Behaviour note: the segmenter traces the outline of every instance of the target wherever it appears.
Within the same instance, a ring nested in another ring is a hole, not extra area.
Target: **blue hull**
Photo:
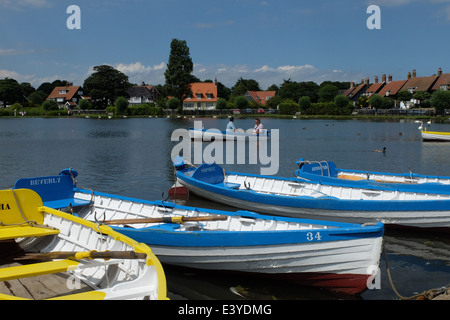
[[[279,221],[298,223],[321,226],[321,234],[320,241],[324,242],[354,239],[359,237],[363,238],[380,237],[383,233],[383,224],[379,223],[374,226],[362,226],[358,224],[314,220],[262,215],[247,211],[239,211],[235,212],[182,206],[167,202],[142,200],[83,189],[78,189],[71,176],[63,171],[59,176],[28,178],[21,179],[16,182],[15,188],[25,188],[35,190],[43,199],[44,205],[56,209],[63,209],[69,206],[75,207],[89,206],[91,201],[85,200],[92,196],[99,196],[139,204],[158,207],[173,210],[203,212],[213,215],[222,215],[256,220]],[[148,244],[165,246],[204,247],[214,247],[274,245],[308,243],[318,241],[309,235],[310,229],[301,230],[265,231],[252,232],[244,231],[227,231],[219,230],[209,231],[208,230],[179,232],[179,224],[169,223],[165,223],[143,228],[113,227],[112,228],[140,242]],[[75,193],[81,193],[90,196],[85,199],[77,198]]]
[[[180,158],[175,163],[179,183],[195,194],[213,201],[222,203],[239,208],[267,214],[312,219],[359,223],[381,221],[388,225],[415,228],[425,228],[442,232],[450,232],[450,196],[444,192],[436,194],[412,192],[402,193],[392,184],[366,184],[362,187],[348,183],[308,181],[300,178],[286,178],[229,172],[224,173],[223,169],[215,164],[204,164],[196,168],[184,166]],[[301,191],[289,194],[283,191],[268,191],[271,186],[284,184]],[[314,190],[315,194],[301,195],[304,190]],[[337,194],[344,189],[347,193],[339,198]],[[334,190],[321,192],[316,190]],[[254,185],[249,186],[251,180]],[[330,196],[326,192],[337,196]]]

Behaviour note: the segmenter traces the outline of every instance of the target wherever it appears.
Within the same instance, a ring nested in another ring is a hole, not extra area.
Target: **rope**
[[[388,260],[387,258],[385,245],[383,243],[383,250],[386,266],[388,276],[390,284],[393,290],[399,299],[404,300],[410,300],[415,299],[422,298],[425,300],[431,300],[440,295],[446,293],[448,289],[449,291],[450,285],[450,284],[442,288],[437,289],[433,289],[427,290],[423,292],[409,297],[405,297],[400,294],[395,287],[390,271],[388,264]]]

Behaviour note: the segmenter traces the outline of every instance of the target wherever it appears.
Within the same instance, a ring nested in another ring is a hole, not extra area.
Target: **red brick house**
[[[186,97],[183,101],[183,109],[188,110],[212,110],[216,109],[218,98],[217,86],[216,83],[191,83],[190,87],[192,94]]]
[[[52,100],[57,103],[59,108],[63,108],[72,109],[78,106],[79,101],[83,99],[89,99],[83,96],[83,92],[81,86],[68,86],[70,85],[62,87],[55,87],[46,100]]]
[[[264,106],[268,103],[266,102],[276,95],[276,91],[248,91],[245,93],[245,97],[250,101],[254,101],[260,105]]]

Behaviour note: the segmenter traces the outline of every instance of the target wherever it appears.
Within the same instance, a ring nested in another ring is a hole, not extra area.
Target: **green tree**
[[[334,98],[334,102],[336,106],[339,110],[342,110],[348,107],[350,102],[350,101],[347,96],[343,95],[338,95]]]
[[[91,109],[92,107],[91,103],[87,100],[85,99],[81,99],[78,104],[78,108],[82,110],[84,110]]]
[[[43,101],[42,107],[46,112],[47,115],[48,111],[54,110],[58,110],[59,108],[57,103],[53,100],[48,100],[44,102]]]
[[[231,88],[232,94],[237,97],[238,96],[243,96],[248,91],[261,91],[259,84],[256,80],[252,79],[243,79],[242,77],[237,80],[237,81],[235,85]]]
[[[116,99],[114,104],[117,110],[118,115],[122,115],[126,114],[128,107],[129,102],[128,101],[126,97],[121,96]]]
[[[190,56],[190,51],[186,41],[183,40],[173,39],[171,43],[171,47],[169,59],[165,73],[166,87],[169,94],[175,97],[180,101],[180,105],[186,96],[192,95],[192,93],[189,85],[192,81],[193,62]]]
[[[294,115],[298,110],[299,105],[294,101],[290,99],[286,99],[288,100],[284,100],[279,106],[279,113],[281,114],[290,115]]]
[[[4,102],[5,107],[7,105],[11,105],[16,102],[22,102],[23,100],[23,89],[22,87],[16,80],[8,78],[4,78],[6,79],[0,80],[0,101]]]
[[[170,98],[170,99],[166,101],[168,102],[166,104],[167,108],[172,109],[178,109],[180,107],[181,103],[179,99],[177,98]]]
[[[227,100],[223,98],[219,98],[217,102],[217,109],[226,109],[227,107]]]
[[[25,97],[29,97],[34,91],[35,93],[35,89],[30,83],[26,82],[23,82],[19,85],[21,85],[23,94]]]
[[[442,113],[446,109],[450,109],[450,91],[446,91],[436,90],[432,95],[430,100],[431,106],[432,107],[436,108],[437,113]]]
[[[334,100],[334,99],[338,94],[338,88],[334,85],[330,84],[326,84],[320,88],[318,92],[319,96],[319,101],[324,102],[329,102]]]
[[[242,109],[243,109],[247,108],[249,103],[247,99],[243,96],[239,96],[235,98],[234,102],[237,108]]]
[[[383,98],[379,95],[377,94],[373,94],[369,99],[369,103],[373,109],[381,109],[383,106]]]
[[[28,98],[30,103],[30,106],[35,106],[40,105],[44,102],[48,95],[47,96],[45,92],[38,90],[30,94]]]
[[[284,82],[281,86],[278,93],[282,100],[289,99],[296,101],[298,101],[301,97],[305,96],[309,97],[312,103],[317,102],[319,97],[318,92],[320,87],[315,83],[311,81],[307,82],[299,82],[301,83],[294,82],[289,79],[288,80],[284,80]]]
[[[302,96],[298,101],[299,108],[300,112],[304,113],[309,109],[311,108],[311,100],[309,96]]]
[[[106,108],[111,103],[121,96],[127,96],[126,92],[130,85],[128,78],[125,74],[108,65],[94,66],[94,73],[84,81],[83,87],[87,95],[91,97],[95,105],[96,101],[100,108]]]

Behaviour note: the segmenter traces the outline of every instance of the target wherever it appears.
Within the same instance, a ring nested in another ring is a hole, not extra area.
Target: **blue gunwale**
[[[384,225],[380,222],[375,225],[364,226],[357,224],[293,218],[262,215],[247,211],[238,211],[234,212],[211,209],[201,209],[193,207],[177,205],[169,202],[152,201],[120,196],[94,191],[94,195],[110,197],[117,199],[151,205],[155,205],[184,210],[201,210],[213,214],[235,216],[241,216],[247,218],[262,219],[278,221],[288,221],[330,227],[329,229],[321,229],[257,231],[210,231],[206,230],[192,231],[177,231],[177,225],[169,224],[163,224],[144,228],[112,227],[117,231],[138,241],[153,245],[177,247],[230,247],[280,245],[287,244],[302,244],[319,242],[342,241],[363,238],[383,237]],[[307,233],[320,233],[321,241],[313,237],[311,242],[307,239],[312,237]],[[74,191],[88,194],[92,194],[91,190],[74,188]]]

